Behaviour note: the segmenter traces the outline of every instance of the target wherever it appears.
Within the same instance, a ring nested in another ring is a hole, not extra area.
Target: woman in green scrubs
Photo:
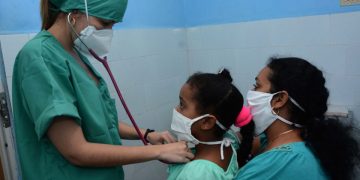
[[[92,36],[85,41],[86,45],[95,47],[94,51],[102,43],[104,38],[101,34],[107,34],[114,24],[121,21],[127,5],[127,0],[90,0],[86,1],[80,0],[41,0],[43,26],[42,31],[38,34],[24,46],[17,56],[13,73],[13,103],[16,140],[23,179],[30,180],[50,179],[55,180],[75,179],[79,180],[124,179],[124,174],[122,165],[153,160],[160,160],[166,162],[188,162],[193,156],[184,142],[176,142],[168,132],[153,132],[148,134],[147,139],[151,144],[161,144],[166,141],[166,145],[157,145],[133,147],[121,146],[121,138],[128,139],[139,139],[135,129],[123,123],[119,123],[114,100],[110,96],[105,81],[89,62],[85,55],[78,48],[74,48],[79,35],[86,34],[82,31],[90,26],[94,27]],[[144,135],[145,130],[141,129]]]
[[[253,90],[248,92],[247,97],[255,125],[255,134],[260,136],[261,143],[260,154],[255,157],[239,170],[236,180],[261,180],[272,179],[285,180],[289,179],[294,180],[321,180],[332,179],[336,180],[345,179],[353,179],[354,171],[359,162],[359,145],[352,133],[356,132],[352,126],[351,122],[341,121],[337,119],[325,119],[325,115],[329,93],[325,85],[325,79],[322,72],[313,65],[305,60],[293,57],[287,58],[271,58],[266,67],[262,69],[256,78],[256,82]]]

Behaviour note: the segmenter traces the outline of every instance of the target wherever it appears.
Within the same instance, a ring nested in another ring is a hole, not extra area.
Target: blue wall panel
[[[184,0],[184,7],[186,19],[185,18],[186,26],[188,27],[211,24],[218,24],[229,23],[258,20],[280,18],[316,15],[336,13],[356,11],[360,11],[360,5],[348,6],[340,6],[340,0],[254,0],[189,0]]]
[[[185,19],[183,7],[183,0],[129,0],[127,10],[124,18],[124,22],[116,25],[114,29],[125,28],[152,28],[175,27],[184,27],[185,24],[184,19]],[[16,33],[39,32],[41,24],[39,8],[40,0],[0,0],[0,34],[12,34]]]
[[[188,27],[212,24],[219,24],[268,19],[292,17],[315,15],[360,11],[360,5],[348,6],[341,7],[339,0],[260,0],[256,1],[234,0],[129,0],[128,8],[123,22],[115,26],[116,29],[123,28],[159,28]],[[39,5],[39,0],[0,0],[0,34],[5,34],[31,32],[38,32],[40,28]]]

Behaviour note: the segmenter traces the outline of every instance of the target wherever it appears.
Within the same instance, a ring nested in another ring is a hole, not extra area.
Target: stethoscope
[[[126,103],[118,86],[110,68],[107,61],[107,56],[106,56],[103,58],[102,58],[98,55],[82,41],[78,34],[77,35],[82,44],[86,47],[90,54],[104,66],[107,72],[110,77],[114,87],[121,102],[125,110],[127,115],[131,121],[131,122],[135,129],[137,133],[144,145],[146,145],[148,144],[141,132],[130,111]],[[68,20],[69,22],[69,17],[71,13],[69,13],[68,16]],[[74,31],[76,33],[72,26],[71,27]]]
[[[110,68],[107,61],[107,56],[106,56],[103,58],[99,57],[92,49],[87,47],[88,50],[90,54],[104,66],[108,73],[110,77],[114,87],[121,102],[127,114],[137,133],[144,145],[146,145],[148,144],[144,138],[144,137],[141,132],[130,111],[126,103],[118,86]]]

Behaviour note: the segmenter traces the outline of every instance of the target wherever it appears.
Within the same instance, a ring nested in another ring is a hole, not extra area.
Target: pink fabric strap
[[[250,108],[245,106],[244,105],[238,116],[237,117],[235,124],[236,127],[242,127],[246,125],[252,120],[252,116],[250,112]]]

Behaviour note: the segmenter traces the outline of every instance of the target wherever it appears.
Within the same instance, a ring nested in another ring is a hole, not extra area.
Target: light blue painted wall
[[[212,24],[219,24],[239,22],[269,19],[304,16],[328,14],[355,11],[360,11],[360,5],[348,6],[340,6],[340,0],[260,0],[256,1],[248,0],[184,0],[184,6],[186,18],[185,21],[187,27]]]
[[[115,29],[124,28],[152,28],[175,27],[184,27],[185,22],[184,21],[185,17],[183,13],[183,0],[129,0],[127,10],[124,18],[124,22],[116,25]],[[41,24],[39,9],[40,0],[13,0],[9,1],[5,0],[0,0],[0,34],[13,34],[37,32],[39,31]]]
[[[305,16],[338,13],[356,11],[360,11],[360,5],[340,7],[340,0],[271,0],[256,1],[234,0],[143,0],[129,0],[128,8],[123,23],[117,25],[115,29],[124,28],[158,28],[189,27],[212,24],[219,24],[258,20],[279,18]],[[39,0],[10,0],[12,1],[0,0],[0,34],[9,34],[33,32],[38,32],[40,27],[39,6]]]

